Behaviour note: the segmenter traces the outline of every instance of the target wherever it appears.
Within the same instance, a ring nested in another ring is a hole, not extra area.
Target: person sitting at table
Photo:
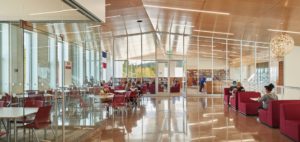
[[[141,95],[141,91],[142,85],[140,81],[137,81],[136,84],[137,90],[139,97]]]
[[[262,102],[262,106],[258,109],[267,109],[268,107],[269,102],[272,100],[278,100],[278,99],[277,95],[273,92],[271,91],[274,89],[274,85],[272,83],[268,84],[270,85],[264,86],[265,87],[265,91],[264,95],[260,98],[259,97],[258,102]]]
[[[131,84],[130,91],[136,91],[137,89],[137,87],[135,83],[133,81]]]
[[[99,84],[102,86],[104,86],[106,84],[104,80]]]

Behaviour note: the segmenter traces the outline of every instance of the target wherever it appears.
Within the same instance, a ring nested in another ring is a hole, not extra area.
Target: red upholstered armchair
[[[176,93],[180,92],[180,84],[175,84],[175,86],[172,86],[170,89],[171,94],[172,93]]]
[[[155,84],[153,83],[151,84],[150,84],[148,89],[149,89],[150,94],[155,94],[156,93],[155,90]]]
[[[141,94],[147,94],[148,90],[148,89],[147,85],[143,85],[141,89]]]
[[[158,85],[158,92],[164,92],[164,87],[162,85]]]
[[[235,96],[236,97],[229,97],[229,100],[231,108],[235,110],[238,110],[238,100],[239,94],[242,92],[237,92]]]
[[[238,102],[238,108],[240,113],[247,115],[257,115],[258,113],[258,109],[261,105],[261,103],[256,101],[251,100],[250,98],[257,98],[261,96],[259,92],[241,92],[239,93]]]
[[[280,132],[285,135],[291,138],[296,141],[300,141],[300,104],[281,104],[280,109]]]
[[[269,104],[268,109],[260,109],[258,113],[259,113],[259,117],[260,121],[261,122],[269,126],[274,128],[278,128],[279,127],[280,119],[280,105],[282,104],[299,103],[300,105],[300,100],[273,100],[275,101],[270,101]]]
[[[231,93],[230,92],[230,88],[224,88],[224,105],[228,105],[229,104],[229,100]]]

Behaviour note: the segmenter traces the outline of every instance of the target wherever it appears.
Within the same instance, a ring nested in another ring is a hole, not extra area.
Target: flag
[[[107,52],[102,51],[102,68],[106,69],[107,66],[107,62],[106,64],[107,60]]]
[[[102,56],[103,58],[107,58],[107,53],[103,51],[102,52]]]
[[[107,64],[106,63],[102,63],[102,68],[106,69]]]

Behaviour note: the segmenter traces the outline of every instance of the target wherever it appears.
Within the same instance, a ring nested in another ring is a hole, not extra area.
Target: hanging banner
[[[65,73],[65,81],[64,81],[66,86],[72,85],[72,62],[68,61],[65,61],[65,65],[64,69]]]

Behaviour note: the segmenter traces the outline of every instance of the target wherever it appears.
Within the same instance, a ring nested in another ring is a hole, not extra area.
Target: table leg
[[[6,127],[7,131],[6,129],[7,137],[7,141],[10,142],[10,122],[9,121],[11,120],[7,119],[7,129]]]
[[[14,119],[14,141],[17,142],[17,129],[16,126],[17,128],[16,123],[16,119]]]

